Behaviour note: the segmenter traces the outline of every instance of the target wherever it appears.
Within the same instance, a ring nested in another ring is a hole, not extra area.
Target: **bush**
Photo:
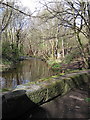
[[[5,63],[5,61],[9,62],[7,61],[16,62],[20,59],[18,58],[23,55],[23,52],[18,48],[17,47],[15,43],[14,44],[10,44],[10,42],[6,41],[7,42],[3,42],[2,45],[2,59]]]
[[[65,57],[63,61],[63,63],[68,64],[70,63],[77,58],[80,58],[81,57],[81,53],[79,49],[77,48],[73,50],[72,49],[71,53],[67,54]]]
[[[60,68],[61,67],[60,63],[56,63],[52,65],[53,70],[55,68]]]
[[[8,59],[9,60],[12,56],[12,50],[9,42],[7,41],[3,43],[2,44],[2,58],[4,59]]]

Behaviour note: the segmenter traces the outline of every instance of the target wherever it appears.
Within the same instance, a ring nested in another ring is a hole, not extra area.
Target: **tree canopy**
[[[2,58],[4,59],[9,59],[7,60],[13,59],[15,62],[20,56],[25,55],[34,56],[38,56],[42,57],[47,60],[52,58],[57,59],[61,61],[67,56],[73,54],[71,54],[74,50],[74,49],[78,48],[78,51],[82,54],[78,57],[74,56],[75,59],[82,59],[84,62],[85,68],[89,68],[90,66],[89,58],[90,56],[90,1],[88,0],[87,1],[81,0],[65,0],[57,1],[55,0],[43,2],[41,1],[40,3],[43,7],[44,8],[35,15],[28,9],[23,7],[20,5],[20,1],[15,0],[9,1],[11,0],[6,0],[6,2],[3,1],[5,0],[0,0],[1,24],[0,22],[1,30],[0,32],[1,34],[2,46]],[[8,58],[8,54],[10,54],[9,58]],[[14,60],[13,57],[17,58]],[[8,51],[10,50],[11,52]]]

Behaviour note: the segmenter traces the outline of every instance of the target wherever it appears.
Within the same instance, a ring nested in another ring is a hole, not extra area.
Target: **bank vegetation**
[[[88,69],[90,68],[90,2],[89,0],[85,1],[86,0],[57,0],[59,1],[53,0],[44,2],[42,1],[38,4],[42,4],[42,9],[38,11],[35,11],[35,13],[31,13],[30,9],[23,7],[19,0],[1,0],[0,3],[0,10],[1,16],[0,21],[0,33],[1,45],[2,47],[0,48],[2,52],[1,53],[2,63],[5,64],[12,64],[18,62],[22,56],[26,56],[39,57],[43,59],[52,65],[54,63],[55,68],[62,66],[69,65],[67,64],[78,62],[76,63],[79,65],[78,69],[81,64],[81,68]]]

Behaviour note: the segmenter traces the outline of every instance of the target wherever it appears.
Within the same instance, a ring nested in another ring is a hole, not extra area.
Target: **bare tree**
[[[63,26],[63,27],[72,29],[73,30],[73,34],[75,35],[78,42],[78,44],[82,54],[82,57],[85,63],[85,68],[89,68],[90,66],[88,55],[89,57],[90,53],[89,55],[90,51],[90,47],[89,49],[90,45],[90,1],[72,0],[74,1],[70,0],[64,0],[60,2],[54,1],[46,3],[43,4],[43,5],[50,14],[48,15],[50,16],[45,16],[44,14],[44,19],[47,21],[51,19],[57,18],[60,21],[59,26]],[[88,53],[85,52],[84,49],[83,45],[81,41],[80,34],[83,34],[88,41],[88,45],[89,45],[88,49]]]

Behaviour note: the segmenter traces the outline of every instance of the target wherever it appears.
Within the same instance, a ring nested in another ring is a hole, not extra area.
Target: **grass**
[[[84,99],[86,102],[90,102],[90,98],[86,98]]]
[[[60,63],[55,63],[52,65],[52,69],[56,68],[60,68],[61,67]]]
[[[0,89],[0,92],[7,92],[11,90],[8,88],[2,88],[4,89]]]

